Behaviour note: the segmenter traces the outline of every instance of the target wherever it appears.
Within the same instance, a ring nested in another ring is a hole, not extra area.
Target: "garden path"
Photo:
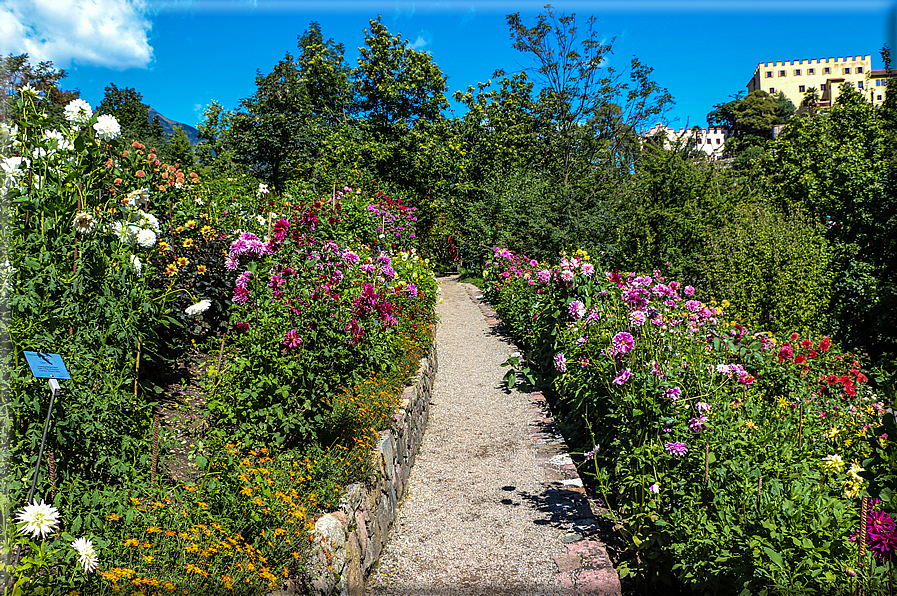
[[[516,348],[503,336],[495,313],[480,300],[479,290],[452,277],[439,278],[442,300],[438,308],[437,347],[440,361],[427,429],[411,475],[407,494],[377,568],[367,582],[368,595],[499,595],[620,594],[620,585],[604,546],[595,535],[599,528],[562,438],[556,431],[542,394],[508,391],[501,379],[507,370],[500,366]]]

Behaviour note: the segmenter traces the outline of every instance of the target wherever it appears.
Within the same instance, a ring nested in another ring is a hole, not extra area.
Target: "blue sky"
[[[230,110],[254,91],[256,70],[266,73],[288,52],[297,55],[297,38],[313,20],[320,22],[324,36],[345,44],[347,61],[354,66],[370,20],[380,15],[391,34],[401,33],[416,49],[430,53],[447,78],[451,92],[488,80],[498,67],[512,73],[532,64],[527,57],[513,49],[505,15],[519,11],[526,25],[533,25],[545,2],[486,0],[452,0],[384,2],[365,0],[0,0],[0,53],[30,53],[33,63],[46,59],[70,72],[62,87],[81,90],[81,97],[96,107],[109,83],[137,89],[149,104],[170,119],[194,125],[202,119],[202,110],[214,99]],[[886,41],[894,48],[895,2],[880,0],[753,0],[631,0],[559,1],[553,3],[556,13],[575,13],[579,22],[594,14],[599,34],[607,41],[616,38],[610,64],[624,69],[634,55],[654,70],[654,80],[671,91],[676,103],[665,119],[676,127],[706,125],[706,112],[744,88],[759,62],[872,54],[874,69],[883,68],[879,50]]]

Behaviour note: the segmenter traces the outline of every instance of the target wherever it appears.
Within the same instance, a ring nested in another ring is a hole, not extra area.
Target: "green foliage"
[[[778,336],[797,331],[803,334],[821,335],[831,328],[828,307],[832,291],[831,252],[825,237],[825,227],[797,210],[786,216],[770,204],[759,203],[739,205],[725,226],[713,232],[709,240],[707,253],[701,267],[709,295],[727,299],[732,303],[733,311],[747,328],[768,330]]]
[[[697,301],[694,289],[658,276],[594,272],[582,254],[564,258],[556,268],[499,249],[486,273],[487,295],[525,353],[509,362],[532,382],[553,384],[564,423],[584,448],[581,470],[595,479],[610,515],[636,556],[617,567],[622,577],[633,575],[648,589],[663,593],[682,586],[703,594],[810,593],[849,594],[843,570],[855,566],[857,551],[850,535],[857,526],[858,500],[864,486],[859,463],[873,451],[862,439],[885,411],[855,356],[838,350],[827,336],[815,342],[794,333],[780,341],[725,323],[722,307]],[[880,590],[889,570],[873,565],[859,575],[865,590]]]
[[[895,216],[897,205],[892,187],[888,184],[890,157],[887,144],[886,121],[853,87],[845,85],[830,112],[792,119],[776,141],[765,165],[768,176],[766,183],[771,197],[786,214],[797,206],[826,225],[826,236],[831,248],[832,291],[829,309],[839,338],[870,353],[875,359],[895,351],[893,336],[895,289]]]
[[[193,148],[186,134],[181,126],[177,126],[172,134],[165,141],[160,148],[160,152],[165,162],[173,164],[179,164],[181,168],[190,170],[195,168],[195,162]]]
[[[69,74],[63,69],[56,70],[51,61],[42,61],[35,67],[30,64],[28,54],[13,55],[9,54],[5,58],[0,54],[0,106],[0,122],[12,122],[16,120],[18,109],[16,105],[18,91],[26,85],[35,90],[41,99],[41,108],[49,117],[49,124],[57,129],[64,121],[63,110],[65,105],[79,96],[78,91],[63,91],[58,88],[58,83]]]
[[[786,122],[795,111],[795,106],[780,92],[773,96],[758,88],[743,98],[740,92],[732,101],[722,104],[717,104],[707,116],[710,126],[721,126],[727,128],[733,136],[726,142],[726,152],[739,158],[737,164],[748,164],[751,157],[757,157],[756,148],[762,148],[768,140],[772,139],[774,125]],[[750,151],[750,155],[742,155]]]
[[[161,122],[158,117],[149,122],[149,106],[142,103],[142,95],[133,88],[118,88],[113,82],[105,88],[104,98],[98,108],[98,112],[114,116],[121,126],[121,133],[125,142],[138,141],[148,146],[161,147],[165,141],[164,131]]]
[[[407,127],[419,119],[436,120],[448,106],[444,94],[446,90],[446,79],[428,53],[416,51],[408,47],[408,42],[399,35],[392,36],[379,18],[370,22],[370,30],[365,30],[365,46],[360,48],[359,63],[352,76],[360,113],[365,115],[367,121],[378,133],[392,136],[399,129]]]
[[[621,221],[617,229],[620,255],[616,265],[635,270],[646,270],[661,266],[671,275],[691,283],[699,283],[703,276],[700,266],[701,259],[707,252],[707,243],[712,234],[723,226],[731,208],[721,188],[725,182],[725,176],[712,165],[696,161],[679,152],[652,145],[646,147],[637,171],[637,186],[629,196],[628,204],[621,201],[615,205]]]

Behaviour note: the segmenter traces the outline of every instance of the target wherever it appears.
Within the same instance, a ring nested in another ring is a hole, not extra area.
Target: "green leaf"
[[[774,564],[784,569],[784,565],[782,556],[777,552],[766,546],[762,546],[763,549],[767,554]]]

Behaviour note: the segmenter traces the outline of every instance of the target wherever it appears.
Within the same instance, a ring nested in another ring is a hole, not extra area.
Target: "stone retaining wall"
[[[401,404],[395,415],[393,429],[381,432],[379,441],[372,455],[374,459],[374,475],[363,484],[358,483],[347,486],[338,511],[323,515],[315,524],[314,545],[308,565],[311,584],[311,593],[315,596],[363,596],[364,582],[371,568],[378,560],[396,516],[396,508],[405,493],[410,472],[422,440],[428,417],[433,385],[438,366],[437,354],[435,345],[428,356],[422,359],[413,384],[404,390]]]

